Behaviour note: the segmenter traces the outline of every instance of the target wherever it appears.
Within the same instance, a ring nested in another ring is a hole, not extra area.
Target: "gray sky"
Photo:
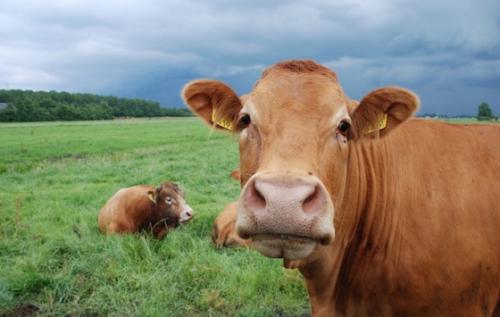
[[[369,0],[245,1],[213,0],[209,1],[101,0],[97,1],[47,0],[42,1],[0,0],[0,88],[11,88],[84,92],[153,99],[165,106],[181,106],[179,91],[188,80],[201,77],[224,80],[241,93],[249,91],[263,68],[281,60],[295,58],[310,58],[328,66],[338,74],[342,85],[349,96],[359,99],[371,90],[384,85],[397,85],[412,89],[422,98],[421,111],[452,115],[475,114],[480,101],[488,102],[496,115],[500,115],[500,1],[496,0],[385,0],[377,1]]]

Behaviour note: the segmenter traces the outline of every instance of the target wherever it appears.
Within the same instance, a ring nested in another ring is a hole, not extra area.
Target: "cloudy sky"
[[[371,90],[384,85],[399,85],[413,90],[422,98],[421,112],[455,115],[476,113],[480,101],[488,102],[496,115],[500,115],[500,0],[372,0],[242,1],[220,0],[201,1],[189,0],[81,0],[48,0],[42,1],[0,0],[0,88],[86,92],[153,99],[165,106],[182,106],[179,91],[188,80],[201,77],[224,80],[241,93],[248,91],[264,67],[284,59],[301,58],[314,59],[328,66],[338,74],[341,83],[348,95],[358,99]]]

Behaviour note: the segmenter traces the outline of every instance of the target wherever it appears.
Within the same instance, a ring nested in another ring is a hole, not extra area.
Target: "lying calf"
[[[193,216],[193,212],[190,206],[186,204],[182,192],[178,186],[171,182],[165,182],[157,188],[149,185],[139,185],[121,189],[113,195],[101,209],[98,219],[99,228],[102,233],[132,233],[144,230],[148,230],[152,232],[154,236],[160,239],[165,236],[170,228],[174,228],[181,224],[188,222]]]

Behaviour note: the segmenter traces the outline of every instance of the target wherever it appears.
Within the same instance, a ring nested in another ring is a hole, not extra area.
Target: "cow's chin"
[[[305,258],[312,253],[316,245],[316,241],[310,238],[286,235],[278,235],[258,234],[252,237],[252,243],[255,249],[265,256],[273,258],[282,258],[288,260],[296,260]]]

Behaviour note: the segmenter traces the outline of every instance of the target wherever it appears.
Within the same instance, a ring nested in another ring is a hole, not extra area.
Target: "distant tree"
[[[0,112],[0,122],[10,122],[19,121],[18,118],[17,111],[16,107],[12,104],[8,104],[8,106],[2,110]]]
[[[55,107],[53,112],[54,114],[53,120],[60,120],[67,121],[78,120],[82,119],[80,114],[75,107],[71,107],[70,105],[63,104],[59,104],[59,105]]]
[[[495,118],[491,109],[488,103],[482,101],[478,107],[478,111],[477,118],[479,120],[491,120]]]

